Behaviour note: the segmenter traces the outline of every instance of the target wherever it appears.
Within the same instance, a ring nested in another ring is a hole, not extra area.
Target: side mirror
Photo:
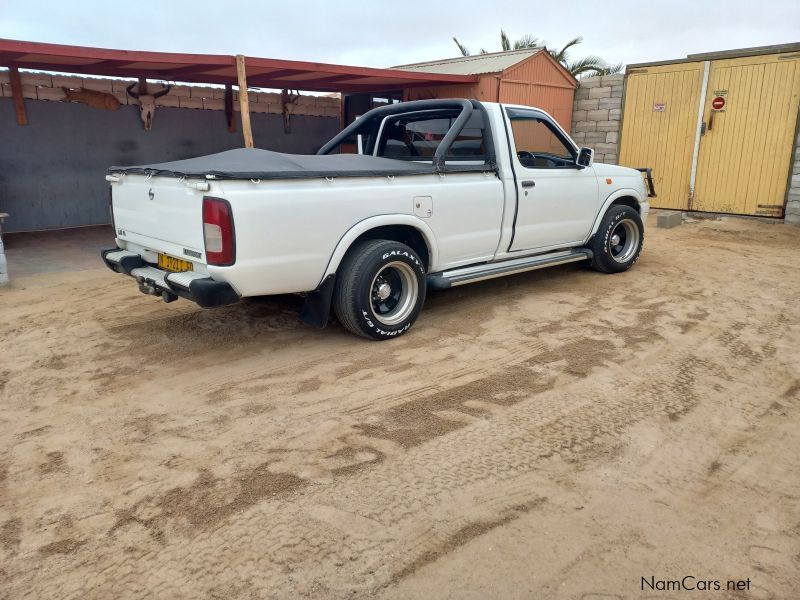
[[[588,167],[592,165],[594,157],[594,150],[588,147],[584,147],[580,149],[578,156],[576,160],[576,164],[580,167]]]

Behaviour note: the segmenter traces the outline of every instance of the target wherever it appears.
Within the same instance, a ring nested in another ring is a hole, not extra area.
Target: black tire
[[[416,320],[424,302],[426,293],[426,283],[425,266],[413,249],[402,243],[388,240],[368,240],[349,250],[338,270],[333,300],[334,311],[341,324],[352,333],[370,339],[381,340],[394,338],[406,332]]]
[[[644,241],[644,229],[640,216],[636,210],[626,205],[615,205],[610,207],[603,217],[599,227],[589,246],[593,253],[592,268],[605,273],[618,273],[630,269],[637,260],[641,252]]]

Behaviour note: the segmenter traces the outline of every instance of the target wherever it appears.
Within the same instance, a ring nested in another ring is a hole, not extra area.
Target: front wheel
[[[644,229],[640,216],[636,210],[626,205],[616,205],[609,208],[603,218],[590,246],[594,255],[592,267],[606,273],[616,273],[624,271],[633,266],[641,252],[644,239]]]
[[[426,295],[425,267],[414,250],[402,243],[386,240],[369,240],[350,250],[340,266],[333,301],[335,314],[342,325],[351,332],[366,338],[381,340],[399,336],[406,332],[417,319]]]

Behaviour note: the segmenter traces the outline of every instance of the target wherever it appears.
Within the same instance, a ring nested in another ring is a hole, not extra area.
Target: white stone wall
[[[573,126],[572,137],[580,145],[595,149],[595,162],[617,164],[623,93],[623,74],[582,78],[575,93],[573,112]]]
[[[21,78],[23,97],[27,99],[55,101],[66,101],[63,88],[78,89],[83,88],[111,93],[124,105],[138,105],[138,101],[127,94],[125,88],[135,81],[120,79],[56,75],[22,71]],[[181,108],[215,110],[224,110],[224,88],[205,86],[174,85],[169,94],[156,100],[156,106]],[[290,114],[330,117],[340,117],[340,98],[321,96],[301,95],[295,103],[290,104]],[[250,112],[257,113],[282,114],[281,94],[277,93],[260,92],[250,90],[249,94]],[[0,97],[12,97],[8,70],[0,70]],[[239,112],[238,91],[234,90],[234,110]],[[154,92],[162,88],[157,84],[149,81],[149,90]]]
[[[800,226],[800,132],[795,142],[793,167],[790,181],[786,207],[785,222]]]

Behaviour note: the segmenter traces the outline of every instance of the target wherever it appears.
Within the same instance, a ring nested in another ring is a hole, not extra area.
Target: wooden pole
[[[224,106],[227,123],[228,131],[232,133],[236,131],[235,119],[234,119],[233,96],[232,86],[226,83],[225,88]]]
[[[9,70],[9,77],[11,86],[12,96],[16,114],[18,125],[27,125],[28,123],[24,102],[22,87],[19,71],[16,67],[11,67]]]
[[[244,144],[246,148],[253,148],[254,144],[250,119],[249,102],[245,63],[245,57],[237,54],[236,59],[239,93],[239,100],[242,124],[242,131],[244,139]]]

